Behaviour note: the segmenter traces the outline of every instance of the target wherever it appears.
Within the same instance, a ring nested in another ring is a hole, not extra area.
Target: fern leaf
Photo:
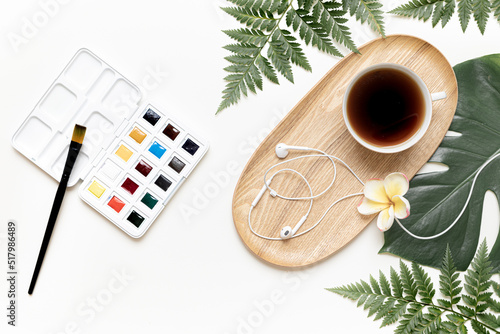
[[[379,276],[380,286],[382,290],[383,295],[388,296],[388,297],[392,296],[391,292],[391,288],[390,284],[385,276],[382,271],[379,271]]]
[[[456,268],[451,254],[451,251],[448,244],[445,254],[443,258],[441,267],[440,284],[440,291],[445,297],[449,297],[449,307],[446,303],[446,306],[441,302],[438,301],[442,306],[452,308],[454,304],[457,304],[461,299],[459,295],[462,289],[461,285],[460,287],[461,281],[458,279],[460,274],[456,272]]]
[[[251,9],[253,6],[255,2],[255,0],[226,0],[240,7],[247,8],[247,9]]]
[[[249,56],[254,57],[260,52],[261,48],[249,43],[239,43],[237,44],[232,44],[224,46],[223,48],[236,54],[244,56]]]
[[[342,4],[343,10],[347,12],[348,11],[350,16],[354,16],[359,6],[359,0],[342,0]]]
[[[277,70],[281,74],[292,83],[294,82],[293,75],[291,67],[290,58],[287,52],[287,46],[284,42],[279,39],[280,34],[277,29],[273,35],[270,41],[269,40],[268,56],[274,66]]]
[[[457,325],[463,324],[465,321],[465,319],[461,316],[455,313],[451,313],[446,315],[446,317],[452,322]]]
[[[312,69],[306,57],[301,48],[300,44],[296,42],[296,38],[292,36],[290,32],[286,30],[282,29],[276,29],[279,33],[278,39],[285,44],[287,49],[286,51],[288,56],[289,56],[292,63],[296,65],[301,67],[307,71],[311,72]]]
[[[429,307],[429,313],[424,313],[423,318],[417,329],[419,333],[428,334],[433,334],[438,332],[441,327],[441,315],[445,311],[433,307]]]
[[[303,2],[303,6],[299,6],[302,8],[306,11],[309,12],[312,8],[314,4],[315,0],[304,0]]]
[[[373,30],[377,32],[385,38],[385,30],[383,18],[383,11],[381,10],[382,4],[377,0],[350,0],[353,1],[358,1],[358,4],[355,15],[356,15],[356,19],[363,23],[367,22]]]
[[[406,306],[407,308],[408,303],[399,300],[396,304],[384,318],[380,327],[382,327],[381,328],[394,323],[399,320],[406,311]]]
[[[472,0],[472,7],[474,15],[474,18],[481,32],[481,34],[484,34],[485,29],[488,18],[491,11],[490,2],[490,0]]]
[[[500,317],[496,317],[496,316],[490,313],[484,313],[478,315],[478,319],[482,321],[485,324],[491,327],[492,328],[500,328]]]
[[[411,333],[417,332],[416,329],[421,323],[423,319],[423,305],[416,303],[410,303],[407,308],[407,313],[403,315],[402,319],[399,325],[395,331],[396,334]]]
[[[240,28],[242,29],[224,30],[223,32],[233,39],[239,42],[244,43],[249,43],[253,44],[257,46],[264,46],[268,39],[268,35],[264,34],[261,30],[252,29]]]
[[[343,5],[335,1],[318,1],[314,8],[318,13],[318,17],[316,20],[323,28],[334,40],[343,45],[352,51],[359,54],[359,52],[351,38],[349,30],[344,24],[347,20],[345,17],[347,13],[346,11],[337,9]]]
[[[384,304],[380,307],[379,308],[374,318],[374,321],[384,318],[391,313],[393,309],[396,302],[396,299],[392,298],[387,298]]]
[[[500,0],[494,0],[492,3],[491,7],[494,11],[493,16],[496,17],[499,22],[500,22]]]
[[[260,29],[266,31],[272,31],[276,26],[278,20],[274,18],[272,13],[261,9],[257,10],[244,8],[232,7],[222,7],[221,9],[230,15],[237,19],[236,20],[250,28],[255,29]]]
[[[448,23],[452,16],[455,11],[456,3],[455,5],[455,0],[445,0],[446,3],[444,7],[441,20],[442,26],[443,27],[445,27],[447,23]]]
[[[476,333],[481,334],[489,334],[489,331],[480,323],[476,320],[472,320],[471,322],[471,326]]]
[[[270,62],[264,56],[260,55],[259,54],[256,58],[255,63],[263,74],[272,82],[278,84],[279,84],[278,78],[275,70],[272,66]]]
[[[419,291],[419,295],[421,296],[421,301],[428,304],[432,304],[432,299],[435,294],[435,291],[433,287],[433,284],[427,273],[423,269],[421,266],[415,263],[412,263],[412,269],[413,275]]]
[[[470,318],[475,317],[475,313],[473,309],[469,307],[461,305],[457,305],[457,307],[465,316]]]
[[[472,0],[458,0],[458,10],[460,23],[463,31],[464,32],[466,31],[472,12]]]
[[[379,285],[376,279],[371,275],[370,276],[370,283],[374,293],[378,295],[381,295],[382,293]]]
[[[438,1],[440,2],[436,2],[434,8],[432,16],[432,26],[435,27],[439,22],[442,18],[444,13],[444,1]]]
[[[370,317],[380,311],[380,310],[384,303],[385,297],[386,296],[376,296],[368,309],[368,317]]]
[[[316,46],[320,50],[336,56],[342,57],[342,55],[332,43],[328,35],[319,24],[315,23],[313,19],[306,11],[290,8],[287,13],[286,24],[295,31],[299,31],[300,38],[308,45]]]
[[[473,308],[473,316],[475,317],[477,313],[482,311],[485,306],[485,301],[489,299],[489,296],[482,297],[486,290],[490,287],[491,283],[490,279],[492,270],[491,263],[488,258],[488,249],[486,245],[486,241],[483,241],[480,246],[472,262],[464,277],[466,282],[464,287],[468,295],[463,294],[462,297],[466,304]]]
[[[393,294],[396,298],[397,297],[403,298],[403,288],[400,276],[398,274],[391,266],[390,271],[391,282]]]
[[[402,282],[403,290],[405,294],[405,298],[409,300],[415,301],[416,300],[416,296],[418,292],[418,288],[413,276],[411,272],[403,261],[400,261],[400,274]]]
[[[233,55],[225,57],[226,60],[234,64],[241,65],[247,65],[253,62],[253,58],[249,56],[241,55]]]
[[[441,7],[443,0],[413,0],[406,4],[401,5],[401,6],[396,8],[389,12],[390,13],[398,15],[407,17],[416,18],[420,20],[427,21],[431,16],[433,12],[434,5],[441,2]]]

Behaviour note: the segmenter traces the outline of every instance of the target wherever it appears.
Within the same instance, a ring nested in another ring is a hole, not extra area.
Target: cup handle
[[[431,100],[433,101],[442,100],[440,99],[445,99],[447,96],[446,92],[442,91],[443,92],[432,93],[431,96]]]

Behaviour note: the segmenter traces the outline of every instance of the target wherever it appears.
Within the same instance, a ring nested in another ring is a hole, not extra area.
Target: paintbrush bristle
[[[72,141],[82,144],[86,131],[86,127],[76,124],[74,130],[73,134]]]

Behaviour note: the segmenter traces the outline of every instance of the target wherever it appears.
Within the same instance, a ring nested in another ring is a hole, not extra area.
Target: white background
[[[233,172],[227,181],[214,188],[214,174],[228,173],[228,166],[237,165],[241,169],[258,143],[276,123],[339,59],[305,48],[313,69],[313,74],[295,68],[295,86],[285,81],[279,87],[266,81],[264,91],[215,116],[222,92],[226,51],[221,47],[231,41],[221,31],[238,25],[218,8],[227,3],[221,0],[152,1],[73,0],[59,6],[57,13],[16,51],[8,40],[8,33],[20,34],[24,20],[31,20],[42,11],[39,1],[3,1],[0,6],[0,138],[1,162],[0,221],[0,266],[5,274],[6,259],[5,226],[8,218],[17,220],[19,237],[18,327],[10,332],[31,333],[151,333],[161,332],[182,333],[392,333],[393,327],[381,329],[351,302],[323,289],[350,283],[398,265],[398,257],[376,254],[383,243],[383,236],[373,223],[344,249],[325,261],[306,270],[288,271],[268,265],[251,254],[241,242],[234,228],[231,213],[232,194],[239,174]],[[27,290],[57,186],[56,182],[10,146],[11,136],[76,51],[86,46],[139,86],[152,68],[167,73],[147,98],[174,109],[184,121],[205,134],[212,146],[208,154],[144,237],[138,240],[130,238],[79,199],[76,188],[68,190],[33,297],[28,295]],[[466,34],[462,33],[456,15],[446,28],[431,28],[430,24],[386,15],[387,33],[411,34],[427,40],[440,49],[452,65],[479,56],[499,52],[500,25],[491,19],[483,37],[473,23]],[[494,196],[487,195],[482,235],[495,235],[498,228],[498,207]],[[0,272],[0,332],[5,333],[7,285]],[[131,278],[120,292],[110,294],[108,285],[114,282],[115,273],[125,271]],[[359,46],[376,36],[368,28],[355,23],[354,40]],[[256,305],[279,295],[280,299],[264,312]],[[98,297],[106,303],[91,315],[89,302]],[[393,9],[400,1],[384,2],[387,9]],[[192,202],[202,192],[206,201]],[[197,212],[186,215],[188,207]]]

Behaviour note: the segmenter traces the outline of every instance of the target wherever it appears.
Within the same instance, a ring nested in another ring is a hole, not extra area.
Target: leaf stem
[[[443,307],[433,303],[430,304],[421,302],[416,300],[412,301],[401,297],[391,297],[400,300],[405,301],[408,303],[416,303],[424,306],[425,307],[433,307],[441,309],[441,310],[450,312],[468,319],[467,321],[475,320],[476,321],[487,328],[491,330],[495,333],[500,333],[495,329],[482,322],[477,319],[477,315],[474,317],[469,317],[450,308]]]

